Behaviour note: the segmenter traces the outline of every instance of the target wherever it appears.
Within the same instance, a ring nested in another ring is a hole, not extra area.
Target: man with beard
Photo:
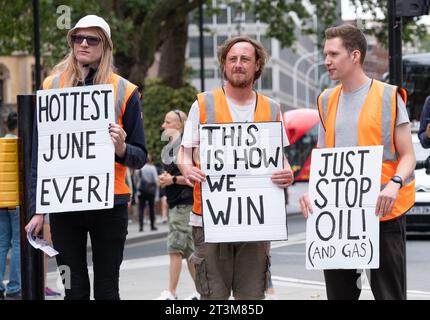
[[[222,243],[205,243],[204,238],[201,199],[201,182],[205,181],[205,173],[201,171],[196,157],[200,143],[199,134],[199,124],[218,123],[279,121],[282,119],[279,104],[271,99],[253,90],[253,85],[263,72],[268,56],[264,47],[256,41],[246,36],[239,36],[225,41],[218,49],[218,57],[222,73],[227,82],[223,88],[219,88],[209,92],[200,93],[191,108],[185,129],[179,156],[178,166],[187,182],[194,187],[194,202],[189,224],[193,226],[193,236],[195,251],[191,258],[196,270],[196,286],[202,300],[207,299],[228,299],[232,291],[234,299],[263,299],[267,284],[267,275],[270,262],[270,242],[266,241]],[[277,171],[271,176],[272,182],[282,188],[289,186],[293,181],[293,174],[288,161],[284,161],[284,169]],[[288,146],[288,140],[283,129],[284,146]]]

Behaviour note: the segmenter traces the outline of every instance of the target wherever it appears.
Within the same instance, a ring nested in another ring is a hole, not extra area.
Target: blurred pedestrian
[[[162,156],[162,162],[165,171],[159,175],[159,180],[160,186],[165,188],[169,210],[168,219],[169,227],[169,231],[167,243],[167,249],[170,258],[169,277],[169,285],[168,290],[163,291],[158,299],[163,300],[173,300],[177,299],[176,291],[181,271],[182,263],[182,259],[186,259],[189,272],[194,282],[195,276],[195,270],[194,266],[189,259],[194,250],[194,246],[192,236],[192,229],[189,223],[190,213],[192,209],[193,199],[193,191],[184,178],[176,165],[177,159],[177,154],[180,147],[184,125],[187,118],[186,114],[179,110],[174,110],[166,113],[162,126],[164,136],[169,138],[169,144],[163,149]],[[197,292],[188,297],[194,300],[198,300],[199,296]]]
[[[423,148],[430,148],[430,96],[428,96],[425,101],[421,114],[420,119],[420,125],[418,133],[418,136],[421,144]]]
[[[47,286],[47,277],[49,266],[49,258],[48,254],[44,253],[44,280],[45,286],[44,291],[45,297],[56,297],[61,296],[61,293]],[[50,225],[49,214],[46,214],[44,217],[43,233],[43,237],[46,242],[51,246],[53,246],[52,242]]]
[[[20,256],[20,234],[19,211],[19,206],[14,207],[8,207],[0,208],[0,300],[7,299],[12,299],[17,300],[21,299],[21,279]],[[4,138],[17,138],[17,112],[12,112],[7,116],[6,127],[7,131]],[[4,278],[6,267],[7,255],[10,249],[11,249],[9,272],[9,280],[6,286],[4,283]]]
[[[155,201],[156,193],[158,185],[158,176],[156,168],[154,164],[150,155],[148,155],[147,163],[139,170],[135,172],[136,181],[138,192],[139,223],[139,231],[142,232],[144,225],[144,216],[146,205],[148,205],[149,214],[151,227],[151,231],[155,231],[158,229],[155,225]]]

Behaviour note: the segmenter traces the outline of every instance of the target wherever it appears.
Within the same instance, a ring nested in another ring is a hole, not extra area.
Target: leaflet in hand
[[[52,257],[58,254],[58,253],[60,253],[50,246],[49,246],[48,242],[44,240],[37,237],[33,237],[33,231],[35,226],[31,225],[29,230],[27,233],[27,238],[30,244],[36,249],[40,249],[51,257]]]

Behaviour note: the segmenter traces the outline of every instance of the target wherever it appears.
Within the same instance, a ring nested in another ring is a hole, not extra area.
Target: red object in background
[[[296,109],[294,110],[286,111],[283,116],[286,130],[288,138],[291,144],[295,143],[299,139],[319,122],[319,117],[317,109]]]
[[[285,128],[290,144],[288,151],[288,158],[291,166],[294,172],[295,180],[296,182],[309,180],[311,157],[312,148],[316,147],[318,135],[318,129],[319,117],[317,109],[296,109],[285,112],[283,116]]]

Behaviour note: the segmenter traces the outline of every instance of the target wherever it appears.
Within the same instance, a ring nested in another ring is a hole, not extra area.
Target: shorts
[[[178,253],[182,255],[182,257],[188,259],[194,251],[194,245],[192,235],[192,230],[189,224],[189,219],[192,205],[178,205],[173,208],[169,209],[169,230],[167,242],[167,249],[168,253]]]
[[[266,241],[225,243],[204,243],[204,227],[193,227],[193,234],[195,249],[194,253],[189,260],[195,265],[196,273],[196,287],[201,296],[201,300],[215,299],[217,300],[228,299],[232,290],[234,298],[244,300],[253,300],[264,299],[266,290],[268,286],[270,263],[270,242]]]

